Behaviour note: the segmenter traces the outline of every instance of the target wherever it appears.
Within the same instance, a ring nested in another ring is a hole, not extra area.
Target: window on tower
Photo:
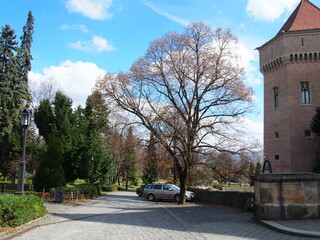
[[[277,108],[279,107],[279,88],[278,87],[274,87],[273,89],[274,101],[274,107]]]
[[[310,82],[300,82],[301,98],[301,103],[304,104],[309,104],[311,103],[310,90]]]

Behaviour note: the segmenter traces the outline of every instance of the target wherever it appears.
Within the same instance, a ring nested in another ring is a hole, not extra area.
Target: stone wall
[[[255,186],[254,214],[256,219],[261,220],[292,219],[305,219],[320,218],[320,174],[308,173],[293,173],[289,174],[256,174],[252,176]]]
[[[222,191],[214,191],[198,189],[187,189],[195,193],[195,196],[194,201],[207,203],[211,203],[221,205],[239,208],[247,210],[250,208],[250,204],[255,193],[251,192],[238,192],[226,191],[228,192]]]

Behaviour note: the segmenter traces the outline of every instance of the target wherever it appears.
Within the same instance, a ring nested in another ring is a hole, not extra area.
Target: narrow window
[[[311,103],[310,90],[310,82],[300,82],[301,98],[301,103],[304,104],[309,104]]]
[[[311,132],[310,130],[305,130],[304,133],[305,138],[311,138],[312,137]]]
[[[278,87],[274,87],[273,89],[274,101],[274,107],[277,108],[279,107],[279,88]]]
[[[280,160],[280,159],[279,155],[275,155],[275,160]]]
[[[304,38],[301,38],[301,47],[304,47]]]
[[[276,132],[274,134],[275,139],[279,139],[279,134],[280,133]]]

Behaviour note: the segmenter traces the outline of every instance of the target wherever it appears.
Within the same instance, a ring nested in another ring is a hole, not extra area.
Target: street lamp
[[[29,125],[30,127],[31,122],[32,110],[30,109],[23,109],[21,113],[21,125],[23,128],[23,136],[22,153],[22,157],[19,166],[19,172],[18,185],[16,194],[25,194],[24,190],[25,170],[26,166],[25,161],[25,151],[26,147],[27,129]]]

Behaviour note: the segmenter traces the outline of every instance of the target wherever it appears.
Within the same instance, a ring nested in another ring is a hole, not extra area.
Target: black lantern
[[[30,126],[31,122],[32,110],[30,109],[24,109],[21,114],[22,115],[21,120],[21,124],[23,127],[27,127]]]
[[[27,139],[27,129],[31,124],[32,109],[23,109],[21,113],[21,125],[23,128],[23,134],[22,153],[22,157],[19,166],[19,174],[17,190],[16,194],[25,194],[24,190],[25,170],[26,166],[25,161],[26,139]]]

